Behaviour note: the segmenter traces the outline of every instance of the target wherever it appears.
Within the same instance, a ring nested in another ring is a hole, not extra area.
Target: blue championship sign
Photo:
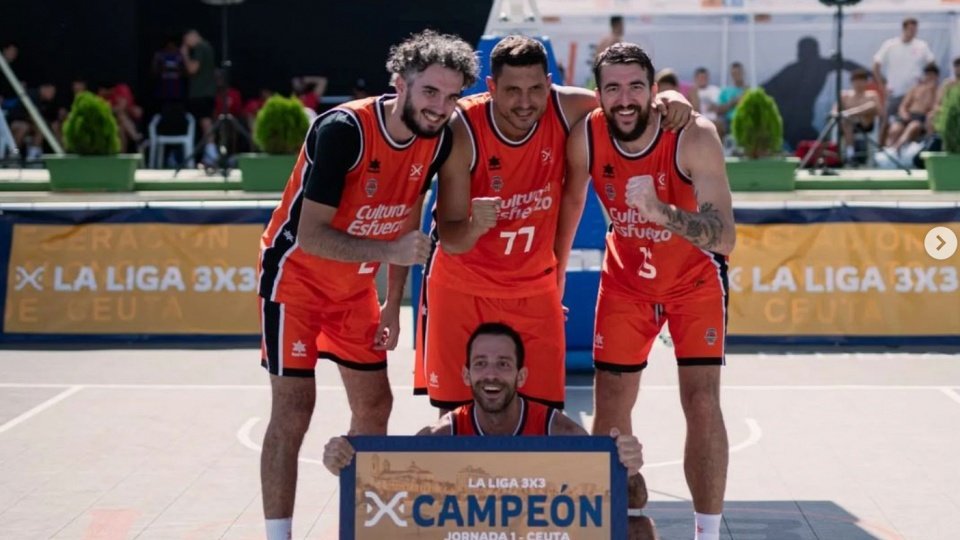
[[[355,460],[341,472],[340,519],[340,540],[418,539],[445,540],[602,540],[626,538],[627,522],[626,471],[617,457],[615,442],[610,437],[348,437],[356,452]]]

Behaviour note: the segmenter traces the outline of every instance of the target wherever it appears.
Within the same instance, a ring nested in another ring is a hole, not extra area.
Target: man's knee
[[[391,391],[388,386],[385,390],[381,391],[362,392],[354,401],[354,406],[353,415],[358,419],[362,421],[377,422],[385,422],[389,417],[391,413],[393,404],[393,396]]]
[[[313,378],[306,379],[284,378],[271,375],[273,389],[270,425],[268,429],[272,435],[286,439],[293,438],[302,438],[309,427],[316,398],[315,382]]]
[[[639,374],[612,372],[597,370],[596,375],[595,410],[593,429],[594,435],[604,435],[608,433],[610,428],[616,427],[624,434],[632,433],[632,410],[635,403],[639,384]]]
[[[687,416],[700,417],[708,417],[720,412],[719,385],[715,384],[705,383],[681,389],[681,400],[683,409]]]

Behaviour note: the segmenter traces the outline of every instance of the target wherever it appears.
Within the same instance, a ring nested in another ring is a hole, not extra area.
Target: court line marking
[[[237,438],[242,445],[254,451],[258,454],[262,452],[262,446],[253,441],[251,436],[252,428],[260,421],[260,417],[251,417],[239,428],[236,434]],[[323,465],[323,461],[319,460],[301,457],[298,457],[298,461],[308,463]]]
[[[0,383],[0,388],[71,388],[76,387],[92,389],[139,390],[269,390],[271,386],[262,384],[226,384],[222,385],[202,384],[149,384],[53,383]],[[928,385],[721,385],[721,390],[771,390],[775,391],[792,390],[818,391],[833,390],[866,391],[891,391],[930,390],[949,391],[953,389],[960,389],[960,386]],[[640,390],[675,391],[679,389],[679,385],[643,385]],[[339,385],[316,385],[317,391],[344,391],[344,387]],[[593,391],[593,385],[566,386],[569,391]],[[406,391],[414,388],[410,385],[390,385],[395,390]]]
[[[959,404],[960,404],[960,394],[955,389],[947,387],[943,387],[945,388],[941,388],[941,391],[953,400]]]
[[[85,388],[83,385],[71,385],[65,390],[12,419],[0,426],[0,434],[4,433],[38,414],[62,401]]]
[[[755,445],[760,441],[763,435],[762,430],[756,420],[752,418],[745,418],[744,421],[747,425],[749,432],[748,436],[745,440],[734,446],[729,446],[729,454],[733,454]],[[651,463],[644,463],[641,469],[646,470],[650,469],[683,464],[683,459]]]
[[[756,420],[752,418],[745,418],[744,421],[748,427],[749,433],[746,439],[738,444],[729,448],[729,453],[733,454],[755,445],[760,441],[763,435],[762,430]],[[236,434],[238,441],[245,447],[258,453],[262,452],[262,445],[258,445],[252,438],[252,428],[261,421],[259,417],[250,417],[238,430]],[[644,463],[643,470],[683,464],[683,459],[651,463]],[[323,461],[309,458],[299,457],[298,461],[308,463],[323,465]]]

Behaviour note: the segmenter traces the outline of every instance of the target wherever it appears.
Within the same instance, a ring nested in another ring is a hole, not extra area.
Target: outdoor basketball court
[[[255,350],[2,350],[0,358],[0,539],[256,539],[264,537],[259,484],[259,449],[269,407],[267,379]],[[960,357],[940,354],[839,353],[835,354],[731,354],[725,371],[723,400],[731,448],[724,537],[737,540],[937,540],[955,538],[960,500]],[[644,471],[652,494],[648,512],[656,520],[663,540],[690,540],[693,514],[681,464],[684,429],[671,350],[658,343],[645,378],[635,420],[646,453]],[[322,364],[318,372],[318,407],[302,453],[294,538],[333,539],[338,531],[338,482],[320,464],[324,442],[348,427],[346,400],[333,364]],[[410,434],[436,417],[424,399],[411,396],[412,350],[407,346],[392,356],[390,371],[396,394],[390,433]],[[589,377],[570,381],[567,413],[590,425],[591,393]]]

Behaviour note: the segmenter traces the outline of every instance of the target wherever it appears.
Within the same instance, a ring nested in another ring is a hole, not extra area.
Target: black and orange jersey
[[[512,435],[539,436],[546,436],[551,434],[551,426],[554,416],[559,411],[551,407],[517,396],[521,409],[520,417],[517,427]],[[476,406],[475,401],[452,410],[451,434],[468,436],[479,435],[486,435],[480,426],[476,416]]]
[[[565,148],[568,129],[561,109],[557,90],[552,87],[546,110],[542,117],[522,140],[512,142],[502,134],[494,121],[493,102],[488,92],[461,100],[459,114],[464,118],[474,151],[471,166],[471,197],[501,197],[502,203],[497,224],[476,242],[475,246],[467,253],[452,256],[438,249],[431,264],[429,278],[447,287],[482,296],[509,298],[540,294],[556,287],[554,244],[565,169]]]
[[[261,238],[261,250],[259,295],[275,302],[313,302],[320,299],[337,301],[357,296],[373,285],[379,263],[342,262],[309,255],[298,246],[297,239],[301,207],[304,198],[337,208],[331,226],[352,236],[389,241],[398,236],[420,197],[429,187],[432,176],[449,154],[451,137],[447,126],[436,138],[415,137],[403,143],[393,140],[387,131],[384,102],[394,96],[385,95],[346,103],[317,118],[311,127],[286,186],[281,201]]]
[[[628,153],[611,137],[603,111],[598,108],[591,113],[584,124],[587,136],[589,169],[594,187],[610,218],[610,227],[606,240],[606,251],[601,274],[601,292],[628,296],[652,303],[667,302],[691,294],[709,284],[709,291],[723,276],[726,266],[726,257],[701,249],[679,235],[646,219],[638,210],[627,206],[625,196],[628,179],[635,176],[651,175],[660,200],[688,212],[695,212],[699,209],[692,181],[679,167],[678,150],[684,132],[669,132],[659,129],[648,147],[637,153]],[[660,123],[660,115],[652,115],[651,121]]]

